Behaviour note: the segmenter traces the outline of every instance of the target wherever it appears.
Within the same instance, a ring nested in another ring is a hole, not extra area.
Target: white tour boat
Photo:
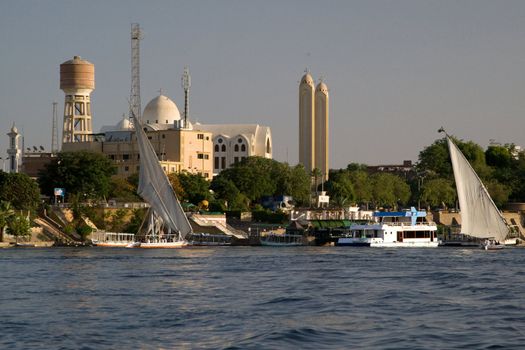
[[[351,225],[349,234],[345,237],[339,238],[336,244],[338,246],[357,246],[380,247],[437,247],[439,243],[437,237],[437,227],[435,223],[426,221],[426,211],[419,211],[412,207],[410,211],[392,212],[374,212],[373,215],[376,221],[364,224]]]

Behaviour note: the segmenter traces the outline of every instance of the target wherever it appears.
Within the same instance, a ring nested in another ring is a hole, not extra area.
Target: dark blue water
[[[139,250],[98,248],[0,249],[0,348],[19,349],[305,349],[436,349],[457,348],[480,349],[525,349],[525,249],[516,248],[493,252],[479,250],[446,248],[426,249],[310,248],[219,247],[173,250]]]

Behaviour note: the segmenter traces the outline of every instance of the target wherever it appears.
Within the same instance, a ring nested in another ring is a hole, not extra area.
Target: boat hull
[[[261,240],[260,243],[263,246],[282,247],[289,247],[298,246],[302,246],[305,244],[301,243],[294,243],[296,242],[290,243],[272,242]]]
[[[438,247],[439,242],[435,241],[433,242],[431,241],[427,242],[372,242],[370,246],[372,247],[387,248],[399,248],[403,247],[422,248],[434,248]]]
[[[177,241],[175,242],[144,242],[146,243],[142,242],[138,246],[133,248],[154,249],[173,249],[182,248],[188,246],[188,242],[186,241]]]

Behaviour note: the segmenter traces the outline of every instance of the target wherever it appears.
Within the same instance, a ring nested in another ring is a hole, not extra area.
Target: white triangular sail
[[[461,214],[461,233],[478,238],[493,238],[499,242],[503,242],[509,231],[508,227],[499,210],[490,196],[487,190],[474,170],[463,154],[447,134],[447,139],[453,170],[459,202]]]
[[[149,141],[141,123],[134,117],[134,124],[140,156],[140,166],[138,192],[145,201],[149,203],[152,210],[162,219],[163,223],[171,233],[178,233],[180,238],[184,238],[193,231],[191,226],[179,202],[169,181],[160,164],[157,156],[153,147]]]

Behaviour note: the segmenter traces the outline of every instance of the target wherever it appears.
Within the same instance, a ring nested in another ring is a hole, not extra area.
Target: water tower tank
[[[60,65],[60,89],[65,91],[68,90],[74,90],[83,89],[94,90],[95,86],[94,65],[88,61],[83,59],[79,56],[74,56],[74,58],[65,62]]]

